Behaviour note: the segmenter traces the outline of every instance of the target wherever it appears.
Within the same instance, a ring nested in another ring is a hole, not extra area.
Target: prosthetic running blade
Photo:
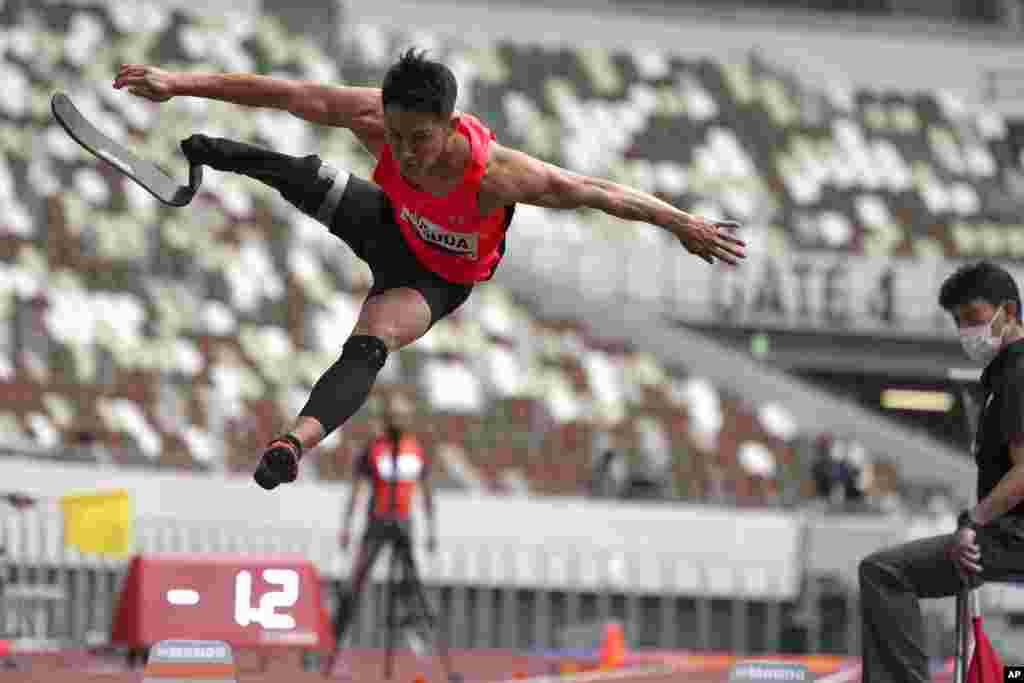
[[[51,106],[54,116],[71,138],[94,155],[112,165],[149,192],[161,202],[170,206],[181,207],[189,204],[197,192],[202,181],[202,166],[190,164],[188,184],[182,186],[154,163],[141,158],[124,146],[103,133],[84,117],[65,93],[57,92],[51,98]]]

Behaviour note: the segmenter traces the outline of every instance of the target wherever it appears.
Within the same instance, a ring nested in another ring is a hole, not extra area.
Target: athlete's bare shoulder
[[[485,171],[481,181],[479,200],[480,210],[483,215],[487,215],[508,203],[507,198],[510,179],[511,164],[515,151],[492,140],[488,147],[488,153]]]

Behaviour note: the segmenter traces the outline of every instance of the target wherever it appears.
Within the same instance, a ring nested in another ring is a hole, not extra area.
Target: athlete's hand
[[[17,493],[10,493],[5,497],[8,503],[17,509],[21,509],[29,507],[35,504],[35,499],[28,495]]]
[[[964,576],[969,579],[972,574],[980,574],[982,570],[980,548],[976,543],[976,533],[974,529],[966,527],[957,531],[953,536],[948,549],[949,556]]]
[[[712,264],[719,260],[732,265],[738,265],[739,261],[745,258],[745,242],[736,236],[735,232],[739,225],[736,221],[717,221],[693,215],[681,214],[673,226],[673,232],[688,251]]]
[[[126,89],[134,95],[157,102],[164,102],[174,96],[174,73],[154,66],[135,64],[125,64],[120,67],[113,84],[114,89]]]

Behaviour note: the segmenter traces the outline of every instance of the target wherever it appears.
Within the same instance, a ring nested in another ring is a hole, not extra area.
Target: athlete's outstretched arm
[[[733,265],[745,257],[745,243],[732,233],[739,224],[732,221],[716,221],[689,214],[645,192],[605,179],[577,174],[498,144],[492,144],[491,156],[481,189],[488,201],[497,205],[521,203],[556,209],[596,209],[625,220],[645,222],[665,229],[678,238],[688,251],[711,263],[718,259]]]
[[[126,64],[121,66],[113,84],[116,89],[127,88],[130,93],[160,103],[176,96],[192,96],[218,100],[246,106],[281,109],[313,123],[350,129],[375,154],[384,141],[383,113],[380,88],[337,86],[308,81],[278,78],[252,73],[235,73],[171,71],[150,65]]]

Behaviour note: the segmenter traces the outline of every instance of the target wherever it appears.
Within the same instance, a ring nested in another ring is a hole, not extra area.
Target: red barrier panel
[[[164,639],[222,640],[237,648],[292,647],[310,650],[326,650],[333,646],[331,629],[322,602],[320,580],[313,564],[302,558],[283,556],[279,557],[169,554],[138,556],[131,561],[114,616],[111,637],[113,643],[130,647],[149,647]]]

